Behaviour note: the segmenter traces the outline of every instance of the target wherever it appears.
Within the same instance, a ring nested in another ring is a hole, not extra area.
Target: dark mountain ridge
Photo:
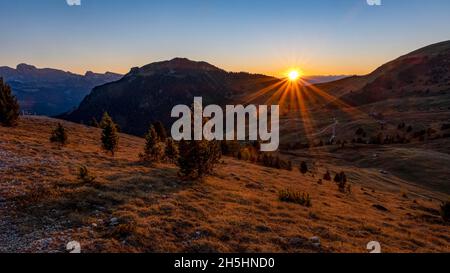
[[[172,107],[179,104],[192,105],[194,96],[202,96],[205,104],[223,104],[234,100],[251,90],[261,87],[269,82],[279,80],[272,77],[256,74],[227,72],[205,62],[197,62],[181,58],[176,58],[170,61],[153,63],[140,68],[134,68],[120,80],[115,82],[96,87],[83,101],[77,109],[63,116],[69,120],[86,123],[90,122],[93,118],[100,119],[104,111],[109,112],[125,132],[140,135],[145,133],[150,123],[158,120],[168,124],[172,120],[170,116]]]

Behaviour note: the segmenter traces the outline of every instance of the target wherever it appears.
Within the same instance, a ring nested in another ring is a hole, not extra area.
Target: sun
[[[288,73],[288,77],[290,81],[297,81],[301,76],[301,72],[298,70],[292,70]]]

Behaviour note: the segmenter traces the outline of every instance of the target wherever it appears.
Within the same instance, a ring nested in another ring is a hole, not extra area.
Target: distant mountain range
[[[16,69],[8,67],[0,67],[0,75],[12,88],[19,101],[21,108],[24,112],[42,115],[55,115],[63,113],[75,108],[90,91],[96,86],[121,79],[122,75],[109,72],[102,74],[88,72],[84,75],[80,75],[55,69],[47,68],[36,68],[35,66],[24,64],[19,64]]]

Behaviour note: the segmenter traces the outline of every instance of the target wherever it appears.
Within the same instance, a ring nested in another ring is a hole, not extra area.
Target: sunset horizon
[[[132,3],[116,0],[107,3],[85,0],[78,6],[69,6],[65,0],[49,2],[23,2],[19,5],[12,5],[10,1],[3,0],[4,7],[18,22],[15,29],[7,28],[3,34],[8,43],[4,44],[5,50],[0,53],[1,65],[14,66],[20,63],[26,63],[40,67],[56,68],[80,74],[90,71],[102,73],[107,71],[124,74],[134,67],[140,67],[149,63],[181,57],[211,63],[229,71],[255,73],[282,77],[287,68],[300,67],[305,75],[366,75],[386,62],[421,47],[448,39],[448,33],[443,26],[450,24],[450,20],[442,6],[450,7],[447,1],[436,0],[423,7],[418,0],[403,2],[385,0],[381,6],[370,6],[363,0],[354,0],[336,3],[328,0],[315,3],[296,1],[288,1],[281,6],[271,2],[245,3],[237,1],[223,2],[217,0],[205,2],[196,0],[185,3],[177,1],[164,4],[139,0]],[[116,20],[120,9],[122,17],[132,14],[132,20]],[[409,28],[419,16],[423,24],[417,28]],[[393,34],[401,31],[407,39],[400,39]],[[235,15],[244,14],[249,10],[254,10],[249,17]],[[312,14],[320,14],[324,20],[316,20]],[[232,32],[236,28],[242,28],[238,35]],[[364,39],[356,39],[355,33],[363,35]],[[230,16],[238,20],[225,23]],[[5,17],[1,17],[0,24],[6,25]]]
[[[382,272],[396,258],[403,268],[425,265],[431,273],[445,266],[443,258],[450,250],[450,0],[439,0],[47,0],[0,0],[0,248],[0,262],[13,262],[15,256],[26,261],[13,264],[16,270],[30,258],[35,268],[77,269],[81,273],[92,267],[77,259],[94,259],[103,272],[108,269],[132,271],[189,272],[289,272],[311,266],[316,272],[325,267],[364,270],[355,261]],[[54,265],[53,256],[67,260],[63,268]]]

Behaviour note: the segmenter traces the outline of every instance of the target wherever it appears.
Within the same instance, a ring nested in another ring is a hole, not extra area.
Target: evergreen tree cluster
[[[163,141],[163,137],[160,136],[157,132],[154,125],[151,125],[148,132],[145,137],[146,143],[144,149],[144,153],[140,156],[143,161],[148,162],[159,162],[163,160],[164,159],[165,151],[165,146]]]
[[[20,114],[19,109],[19,105],[15,96],[13,96],[10,86],[3,82],[3,78],[0,78],[0,125],[8,127],[16,126]]]
[[[277,155],[273,153],[265,152],[260,152],[260,142],[256,141],[249,143],[241,144],[237,141],[221,141],[220,147],[223,155],[231,156],[236,158],[239,160],[248,161],[257,164],[272,168],[289,170],[289,171],[293,169],[291,161],[282,159]]]
[[[145,136],[145,142],[144,151],[140,155],[141,160],[148,163],[152,163],[166,161],[172,163],[176,163],[178,159],[179,154],[178,150],[178,146],[173,139],[169,138],[167,134],[166,130],[164,126],[161,122],[154,122],[150,127],[147,134]]]
[[[163,162],[175,163],[180,169],[179,173],[183,178],[190,179],[200,179],[206,175],[211,174],[215,166],[219,162],[221,155],[221,147],[218,141],[182,141],[178,144],[172,139],[168,137],[164,125],[160,122],[156,122],[150,126],[148,132],[145,136],[145,145],[142,152],[139,156],[141,160],[148,163]],[[118,149],[119,143],[118,127],[106,111],[100,123],[95,122],[96,126],[102,129],[101,138],[101,145],[104,150],[114,156]],[[60,122],[52,132],[49,141],[65,145],[68,140],[68,136],[67,131]],[[78,179],[84,182],[91,182],[96,178],[89,174],[87,167],[81,165],[79,173]]]
[[[205,140],[197,141],[189,141],[181,140],[179,144],[179,156],[177,163],[180,169],[179,173],[183,178],[190,179],[200,179],[205,176],[212,173],[216,164],[219,163],[222,154],[221,153],[220,145],[218,141],[209,141]]]

